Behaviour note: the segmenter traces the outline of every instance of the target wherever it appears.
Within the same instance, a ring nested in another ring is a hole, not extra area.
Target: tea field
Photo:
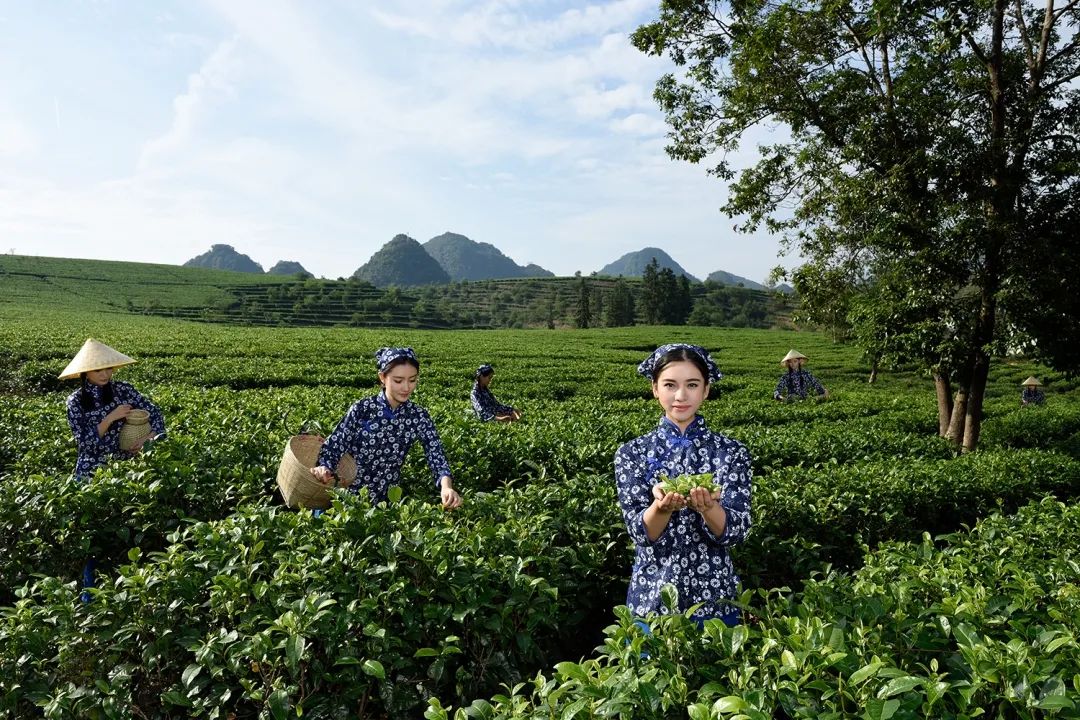
[[[909,372],[882,372],[873,386],[858,351],[813,333],[678,327],[570,330],[427,331],[403,329],[254,328],[9,301],[0,307],[0,716],[67,718],[847,718],[1078,718],[1080,706],[1080,383],[1023,361],[997,360],[989,385],[981,450],[959,458],[937,434],[936,408],[931,379]],[[633,553],[615,499],[612,459],[618,445],[652,428],[661,413],[635,366],[655,345],[681,339],[708,346],[725,374],[702,409],[710,426],[746,443],[754,459],[754,528],[733,558],[743,577],[746,623],[732,629],[709,621],[702,632],[680,614],[656,619],[645,636],[622,606]],[[275,495],[275,474],[286,440],[305,426],[331,430],[353,400],[377,390],[372,351],[386,344],[411,344],[423,361],[416,401],[430,409],[466,504],[454,513],[440,509],[421,451],[415,448],[405,466],[400,496],[377,507],[341,491],[323,516],[286,510]],[[118,373],[162,407],[170,436],[133,460],[110,464],[83,486],[69,479],[76,457],[63,406],[74,385],[54,379],[88,335],[139,359]],[[795,346],[832,393],[828,401],[786,405],[771,400],[783,355]],[[495,396],[524,410],[514,425],[479,424],[467,403],[473,369],[483,361],[496,366]],[[1019,409],[1019,381],[1033,373],[1047,383],[1047,406]],[[91,603],[80,602],[76,578],[89,555],[102,569]]]

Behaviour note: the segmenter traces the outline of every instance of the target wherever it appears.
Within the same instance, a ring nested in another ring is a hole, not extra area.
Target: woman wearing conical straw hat
[[[1045,396],[1043,391],[1041,390],[1042,384],[1038,379],[1033,376],[1029,376],[1022,384],[1023,388],[1021,398],[1021,406],[1036,405],[1043,405],[1045,401]]]
[[[778,401],[792,401],[806,398],[812,390],[817,396],[828,397],[828,392],[818,380],[807,370],[802,369],[807,357],[792,348],[781,361],[781,365],[786,367],[786,371],[781,377],[774,392],[774,399]]]
[[[111,380],[116,368],[132,364],[135,360],[92,338],[88,338],[78,353],[59,376],[61,380],[80,378],[81,387],[69,396],[66,401],[68,421],[77,443],[78,455],[74,476],[78,481],[85,481],[112,457],[130,457],[139,451],[151,436],[161,437],[165,431],[163,416],[158,408],[127,383]],[[125,451],[120,448],[120,433],[126,419],[135,408],[147,411],[152,432],[136,441],[131,451]],[[95,586],[96,560],[91,556],[85,563],[81,576],[81,601],[91,601],[90,589]]]
[[[59,376],[61,380],[79,378],[81,386],[67,398],[67,418],[77,444],[78,456],[74,475],[77,479],[86,480],[112,457],[130,457],[139,452],[147,439],[159,437],[165,433],[164,419],[160,410],[128,383],[112,380],[115,369],[137,361],[90,337]],[[126,417],[137,409],[148,411],[151,432],[135,443],[131,450],[126,451],[120,448],[120,433]]]

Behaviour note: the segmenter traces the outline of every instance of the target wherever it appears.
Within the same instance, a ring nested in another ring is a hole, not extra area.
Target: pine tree
[[[632,292],[624,279],[620,277],[615,282],[605,308],[605,326],[610,327],[616,327],[629,326],[635,324],[635,304]]]
[[[580,329],[585,329],[589,328],[592,322],[592,316],[590,308],[590,288],[585,278],[582,276],[579,280],[578,301],[575,313],[575,324]]]

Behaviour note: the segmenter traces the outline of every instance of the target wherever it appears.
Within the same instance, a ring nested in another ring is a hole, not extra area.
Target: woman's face
[[[379,378],[385,389],[387,399],[392,407],[396,407],[408,401],[416,387],[418,378],[418,369],[408,363],[400,363],[385,373],[379,373]]]
[[[87,379],[91,384],[98,386],[105,386],[110,382],[116,368],[107,368],[105,369],[89,371],[85,374]]]
[[[664,410],[666,417],[684,430],[695,417],[700,406],[708,394],[709,386],[696,365],[689,361],[677,361],[668,364],[654,381],[652,391]]]
[[[493,377],[493,373],[485,375],[481,375],[478,377],[478,381],[481,386],[485,388],[489,386]]]

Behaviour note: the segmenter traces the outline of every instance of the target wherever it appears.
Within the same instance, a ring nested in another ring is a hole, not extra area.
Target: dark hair
[[[490,376],[494,374],[494,367],[488,366],[482,369],[478,369],[475,374],[477,378]]]
[[[87,372],[80,373],[81,386],[79,402],[83,410],[91,410],[98,406],[96,401],[90,390],[90,384],[87,378]],[[111,381],[103,387],[101,404],[102,406],[110,404],[114,400],[113,386]]]
[[[663,370],[670,364],[674,362],[689,361],[700,371],[703,379],[709,385],[709,376],[708,367],[704,359],[697,353],[685,347],[676,347],[660,356],[653,365],[652,371],[653,383],[658,382],[660,376]]]

